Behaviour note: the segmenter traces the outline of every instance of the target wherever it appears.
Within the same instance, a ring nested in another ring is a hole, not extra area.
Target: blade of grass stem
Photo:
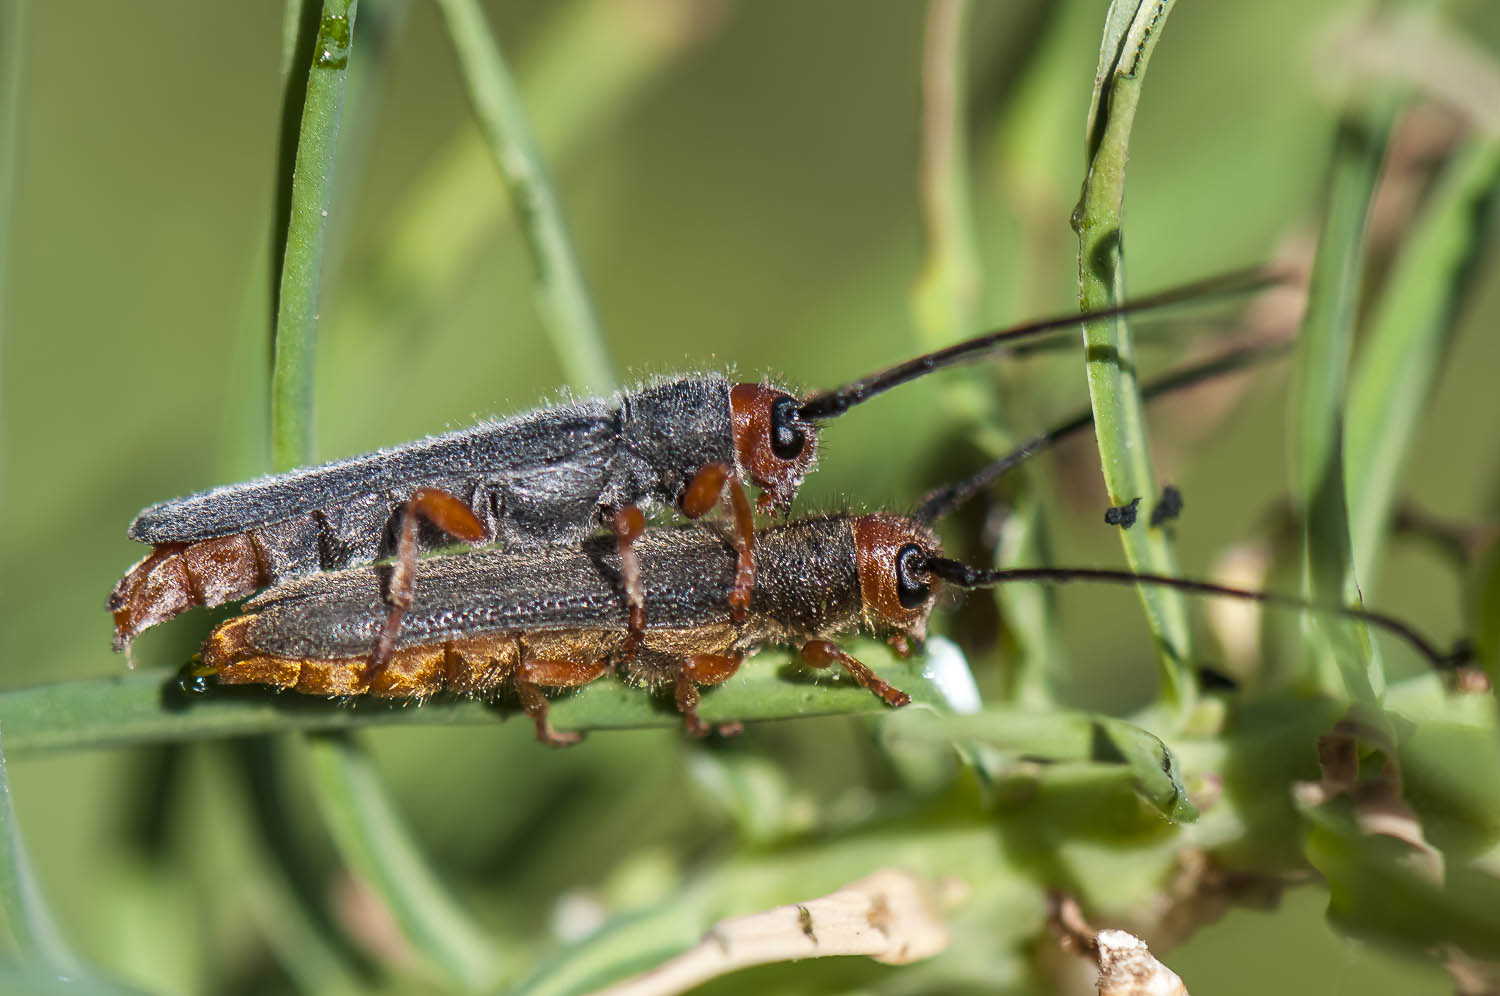
[[[350,371],[349,383],[360,384],[380,376],[383,351],[372,346],[396,338],[446,306],[459,289],[480,249],[514,222],[509,196],[494,182],[495,164],[488,145],[478,133],[465,129],[438,150],[392,209],[371,257],[351,276],[346,301],[329,319],[334,325],[325,338],[337,369]],[[672,0],[647,6],[621,5],[615,0],[584,0],[549,6],[525,51],[518,55],[517,77],[535,120],[537,143],[560,170],[617,119],[697,41],[719,21],[696,0]]]
[[[1072,224],[1079,237],[1079,299],[1082,310],[1108,309],[1126,298],[1122,230],[1125,172],[1131,131],[1143,88],[1145,70],[1172,7],[1172,0],[1113,1],[1109,10],[1088,126],[1088,168]],[[1105,482],[1111,505],[1122,505],[1138,497],[1148,503],[1155,502],[1157,491],[1143,408],[1136,379],[1134,348],[1127,322],[1123,318],[1087,323],[1083,330],[1087,376]],[[1170,590],[1139,588],[1149,623],[1161,649],[1161,693],[1168,703],[1185,711],[1196,698],[1187,611],[1181,595]],[[1126,557],[1133,570],[1169,574],[1179,573],[1168,533],[1143,523],[1120,533]]]
[[[1309,295],[1295,357],[1291,404],[1292,494],[1302,516],[1304,590],[1310,599],[1336,604],[1360,600],[1353,565],[1343,463],[1344,390],[1359,296],[1359,277],[1369,204],[1377,182],[1394,110],[1392,102],[1381,101],[1341,119],[1334,140],[1325,216],[1309,284]],[[1318,671],[1315,679],[1326,692],[1342,688],[1357,701],[1372,703],[1384,684],[1367,630],[1362,625],[1310,614],[1303,621]]]
[[[326,248],[327,218],[331,200],[356,10],[354,0],[325,0],[311,63],[295,158],[277,322],[276,350],[272,384],[272,457],[277,470],[311,462],[313,362],[320,276]],[[455,982],[474,990],[489,981],[479,955],[460,939],[477,937],[423,860],[395,810],[353,747],[335,750],[313,748],[321,763],[310,766],[324,818],[346,862],[360,870],[404,929],[414,948]]]
[[[493,706],[475,701],[434,700],[419,706],[360,699],[349,705],[258,688],[220,688],[201,696],[184,696],[178,689],[175,671],[141,670],[121,675],[0,692],[0,724],[14,753],[120,746],[148,742],[181,741],[302,730],[330,730],[389,725],[454,725],[516,720],[530,726],[516,705]],[[730,681],[705,693],[700,712],[707,722],[749,721],[885,711],[869,693],[847,681],[796,682],[778,672],[794,666],[791,655],[780,651],[761,652]],[[589,730],[679,727],[682,720],[670,701],[660,700],[616,680],[596,682],[552,703],[552,720],[558,729]],[[922,659],[900,660],[882,642],[850,641],[849,650],[918,701],[943,705],[943,693],[926,678]]]
[[[1129,773],[1137,793],[1171,822],[1193,822],[1199,817],[1184,788],[1182,764],[1171,750],[1155,735],[1129,722],[1102,715],[1053,709],[1044,712],[1022,706],[990,707],[974,715],[942,716],[916,710],[894,717],[884,726],[883,735],[887,742],[905,740],[921,743],[978,742],[1012,757],[1022,756],[1051,762],[1076,761],[1116,766]]]
[[[931,0],[924,45],[922,155],[919,183],[928,245],[927,259],[911,293],[912,309],[922,349],[933,350],[950,344],[977,327],[983,274],[973,226],[972,184],[967,137],[965,31],[969,10],[968,0]],[[1008,586],[994,592],[1018,646],[1008,691],[1026,702],[1046,702],[1046,677],[1060,652],[1051,613],[1054,598],[1046,589]],[[943,402],[965,423],[978,446],[992,459],[1012,449],[1016,436],[1008,425],[997,393],[980,371],[965,371],[943,393]],[[1030,490],[1017,495],[995,566],[1045,563],[1040,510]]]
[[[275,471],[310,462],[313,446],[313,398],[314,358],[320,282],[328,218],[333,192],[339,131],[357,6],[356,0],[324,0],[303,106],[291,183],[289,212],[278,299],[272,382],[272,457]]]
[[[544,163],[533,137],[522,100],[476,0],[439,0],[477,119],[511,194],[535,268],[536,289],[541,312],[570,384],[579,391],[598,394],[615,387],[612,366],[591,300]]]
[[[10,793],[3,745],[0,745],[0,906],[21,962],[41,965],[61,976],[77,976],[80,972],[80,964],[65,942],[46,904],[25,850]]]
[[[343,733],[332,733],[302,739],[318,791],[317,800],[325,821],[346,861],[386,903],[406,939],[449,981],[467,991],[484,991],[497,983],[498,965],[484,936],[441,885],[392,806],[367,755]]]
[[[276,754],[267,738],[228,745],[238,765],[216,765],[209,803],[218,803],[226,812],[217,833],[222,835],[221,852],[235,855],[237,860],[229,870],[233,884],[285,971],[307,994],[355,994],[369,989],[359,969],[331,932],[329,923],[317,913],[319,907],[307,894],[313,883],[301,882],[285,855],[303,846],[290,836],[291,824],[284,806],[269,807],[256,795],[264,779],[246,776],[249,763],[269,762]]]
[[[1454,319],[1479,250],[1500,175],[1500,140],[1477,136],[1467,141],[1453,156],[1400,253],[1374,307],[1370,330],[1350,385],[1345,433],[1345,480],[1349,501],[1355,574],[1366,592],[1372,590],[1382,543],[1390,522],[1399,476],[1454,330]]]

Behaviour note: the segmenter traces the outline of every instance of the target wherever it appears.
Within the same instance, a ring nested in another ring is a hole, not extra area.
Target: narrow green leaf
[[[1335,803],[1301,810],[1309,828],[1305,844],[1308,860],[1329,885],[1329,917],[1342,929],[1376,942],[1414,951],[1454,944],[1473,957],[1492,959],[1500,955],[1500,880],[1482,869],[1461,867],[1458,855],[1444,855],[1444,864],[1455,863],[1435,876],[1424,872],[1422,862],[1413,862],[1409,846],[1386,835],[1361,833],[1346,808]]]
[[[319,808],[345,861],[381,896],[406,938],[449,982],[467,991],[487,991],[497,982],[498,966],[486,939],[440,884],[389,801],[367,755],[343,734],[333,733],[299,740],[306,748],[318,791]]]
[[[207,830],[219,846],[219,853],[235,857],[217,887],[244,904],[251,919],[286,972],[303,992],[331,996],[351,996],[368,990],[367,972],[361,972],[345,942],[341,945],[325,912],[323,883],[294,862],[308,853],[283,795],[273,793],[282,786],[273,769],[283,753],[267,738],[248,738],[227,745],[229,750],[204,754],[215,762],[202,798],[194,798],[193,808],[211,814]]]
[[[1114,0],[1109,9],[1087,132],[1088,167],[1072,222],[1079,239],[1080,307],[1085,310],[1105,309],[1126,299],[1122,227],[1126,163],[1132,126],[1142,93],[1146,68],[1173,4],[1171,0]],[[1158,496],[1142,402],[1137,385],[1133,340],[1124,318],[1086,323],[1083,334],[1089,388],[1106,487],[1112,505],[1124,505],[1138,497],[1149,506]],[[1186,714],[1196,694],[1191,663],[1190,627],[1183,598],[1167,588],[1139,588],[1149,623],[1162,649],[1162,694]],[[1177,574],[1176,560],[1168,534],[1143,522],[1121,532],[1126,559],[1136,571]]]
[[[356,0],[325,0],[311,61],[296,150],[279,304],[272,388],[272,458],[276,470],[309,463],[312,458],[312,392],[319,281],[326,247],[327,219],[333,192],[339,136],[355,24]],[[494,971],[487,952],[425,862],[364,759],[352,746],[329,747],[326,743],[311,748],[318,762],[310,768],[325,819],[347,862],[361,872],[403,928],[413,947],[453,982],[474,991],[491,983]]]
[[[1325,216],[1310,282],[1308,303],[1298,341],[1292,392],[1292,492],[1302,516],[1304,589],[1310,599],[1335,605],[1358,600],[1346,500],[1343,452],[1345,380],[1359,295],[1359,277],[1368,209],[1378,176],[1393,113],[1389,101],[1341,119],[1334,141]],[[1319,683],[1330,692],[1341,683],[1328,668],[1335,668],[1346,694],[1361,702],[1372,703],[1384,684],[1367,630],[1361,625],[1311,613],[1305,619],[1314,658],[1320,663]]]
[[[350,275],[344,305],[329,317],[329,358],[355,386],[370,382],[393,343],[451,300],[472,273],[473,260],[490,241],[506,235],[515,218],[505,189],[495,183],[495,163],[488,144],[472,130],[463,130],[434,152],[420,173],[386,212],[388,218],[365,264]],[[716,23],[695,0],[683,0],[645,7],[622,5],[615,0],[584,0],[546,6],[543,21],[531,31],[526,50],[518,54],[516,75],[535,123],[538,146],[561,171],[643,97]],[[345,408],[364,396],[342,391]]]
[[[279,291],[272,386],[272,453],[274,469],[283,470],[311,461],[313,450],[313,397],[314,359],[320,283],[328,216],[333,197],[336,151],[358,0],[324,0],[303,106],[291,185],[290,208]]]
[[[886,723],[886,741],[946,742],[980,744],[1006,754],[1057,762],[1079,761],[1120,769],[1129,774],[1136,793],[1172,823],[1194,822],[1199,815],[1184,786],[1180,762],[1159,738],[1139,726],[1107,716],[1064,711],[990,706],[980,713],[966,716],[941,715],[914,710]]]
[[[422,705],[366,699],[347,704],[253,687],[217,688],[193,697],[179,691],[175,671],[141,670],[107,678],[52,684],[0,693],[0,721],[12,750],[24,753],[305,730],[333,730],[390,725],[455,725],[515,720],[530,725],[515,704],[493,706],[474,701],[435,700]],[[750,659],[740,672],[722,686],[705,691],[701,713],[708,722],[753,721],[839,714],[879,713],[886,709],[869,693],[846,679],[810,674],[783,651],[765,651]],[[682,720],[669,700],[607,678],[555,700],[551,708],[554,725],[561,729],[585,731],[679,726]],[[946,708],[943,692],[925,677],[923,659],[900,660],[882,642],[850,642],[850,651],[918,701]]]
[[[1500,174],[1500,140],[1475,135],[1456,151],[1402,247],[1375,305],[1370,333],[1362,349],[1350,387],[1345,434],[1345,479],[1349,501],[1355,574],[1367,595],[1373,589],[1382,541],[1388,528],[1401,472],[1454,330],[1454,318],[1481,245]]]
[[[544,163],[532,135],[525,108],[500,51],[475,0],[437,0],[456,51],[475,114],[510,191],[534,263],[537,294],[542,316],[572,386],[583,393],[601,393],[615,386],[612,366],[589,294]]]

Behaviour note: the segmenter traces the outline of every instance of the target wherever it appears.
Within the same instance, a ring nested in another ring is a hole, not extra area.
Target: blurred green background
[[[25,3],[8,268],[4,290],[0,681],[6,688],[118,673],[104,595],[141,552],[123,532],[142,505],[263,471],[265,455],[247,442],[264,425],[268,268],[280,121],[280,4]],[[916,4],[625,1],[489,4],[490,23],[522,83],[621,379],[710,367],[824,387],[915,351],[910,295],[926,252],[917,189],[923,7]],[[442,23],[428,3],[362,2],[317,355],[318,456],[331,459],[541,404],[566,392],[531,296],[529,261],[475,127]],[[364,734],[393,797],[443,878],[496,937],[496,950],[517,976],[554,947],[560,897],[640,901],[670,894],[678,875],[737,846],[734,827],[691,775],[701,750],[674,731],[598,735],[566,753],[537,748],[524,721],[483,728],[378,730]],[[87,961],[149,991],[278,991],[290,985],[266,953],[236,767],[222,745],[13,758],[11,781],[25,839],[62,929]],[[1315,233],[1336,107],[1318,81],[1341,57],[1327,33],[1340,1],[1182,2],[1156,53],[1132,145],[1125,239],[1131,289],[1142,292],[1260,259]],[[1076,292],[1070,212],[1081,180],[1084,125],[1104,2],[979,4],[968,27],[971,134],[986,327],[1072,306]],[[1153,408],[1160,473],[1188,496],[1178,536],[1184,569],[1201,576],[1225,549],[1252,533],[1286,489],[1285,366],[1255,377],[1222,422],[1187,403]],[[1440,971],[1338,936],[1322,922],[1323,893],[1310,884],[1273,913],[1235,912],[1166,959],[1197,992],[1446,992]],[[1447,367],[1405,473],[1403,495],[1443,520],[1493,522],[1500,504],[1498,267],[1484,256]],[[903,507],[974,459],[940,397],[953,379],[938,377],[873,403],[834,426],[798,509]],[[1076,705],[1121,710],[1145,702],[1155,682],[1152,641],[1129,593],[1070,590],[1060,595]],[[815,813],[850,804],[865,745],[862,720],[828,719],[750,728],[738,749],[799,761],[782,774]],[[1059,563],[1118,563],[1092,442],[1087,440],[1043,460],[1050,538]],[[1446,638],[1463,627],[1457,578],[1421,547],[1396,543],[1368,600]],[[992,375],[1017,425],[1035,429],[1086,401],[1079,364],[1059,356],[1024,360]],[[291,779],[283,813],[332,908],[377,948],[386,928],[338,867],[303,784]],[[723,982],[714,991],[829,991],[896,978],[892,969],[823,967]],[[138,640],[138,664],[176,665],[210,625],[199,611]],[[1452,23],[1484,51],[1500,46],[1500,7],[1475,0],[1446,8]],[[979,648],[973,664],[987,687],[1002,664]],[[1175,351],[1151,349],[1145,364],[1168,366]],[[1410,656],[1391,651],[1392,669],[1414,670]]]

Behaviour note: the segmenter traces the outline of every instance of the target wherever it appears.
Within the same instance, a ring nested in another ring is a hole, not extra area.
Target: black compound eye
[[[806,442],[806,433],[803,427],[797,423],[798,402],[792,397],[784,396],[771,403],[771,448],[774,455],[780,459],[790,461],[802,455]]]
[[[898,600],[902,607],[909,610],[918,608],[925,604],[931,595],[931,584],[922,579],[928,574],[925,568],[926,556],[920,547],[914,544],[907,544],[898,551],[896,558],[896,572]]]

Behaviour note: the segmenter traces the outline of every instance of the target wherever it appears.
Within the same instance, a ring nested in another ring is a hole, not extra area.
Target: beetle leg
[[[535,723],[537,740],[550,746],[567,746],[582,740],[582,734],[570,731],[561,732],[554,729],[549,722],[549,704],[540,686],[556,688],[584,686],[600,677],[608,670],[607,662],[602,660],[585,662],[563,659],[533,659],[522,661],[514,682],[517,694],[526,713]]]
[[[888,705],[894,707],[910,704],[910,696],[884,681],[867,666],[828,640],[810,640],[801,649],[802,660],[809,666],[815,668],[826,668],[836,663],[859,684],[880,698]]]
[[[696,654],[682,661],[675,677],[675,701],[678,709],[683,715],[687,732],[694,736],[705,736],[712,728],[698,716],[697,708],[701,701],[698,685],[718,685],[729,679],[740,667],[742,657],[737,655]]]
[[[476,544],[489,539],[489,531],[466,504],[444,490],[424,487],[416,490],[407,501],[402,514],[396,559],[390,578],[387,595],[391,607],[377,640],[370,673],[372,679],[384,669],[393,655],[402,620],[411,604],[414,591],[414,578],[418,555],[418,525],[420,519],[425,519],[447,534],[470,544]]]
[[[737,622],[744,621],[749,607],[754,575],[753,547],[754,521],[750,505],[740,481],[732,475],[728,463],[715,462],[700,469],[685,490],[679,505],[688,518],[700,518],[726,496],[734,521],[734,541],[738,556],[736,579],[729,598],[732,619]]]
[[[628,661],[634,657],[645,637],[646,620],[643,589],[638,559],[633,548],[634,541],[644,533],[645,521],[641,509],[634,505],[627,505],[610,515],[607,522],[616,537],[620,561],[620,572],[628,609],[628,633],[621,652],[623,659]]]

